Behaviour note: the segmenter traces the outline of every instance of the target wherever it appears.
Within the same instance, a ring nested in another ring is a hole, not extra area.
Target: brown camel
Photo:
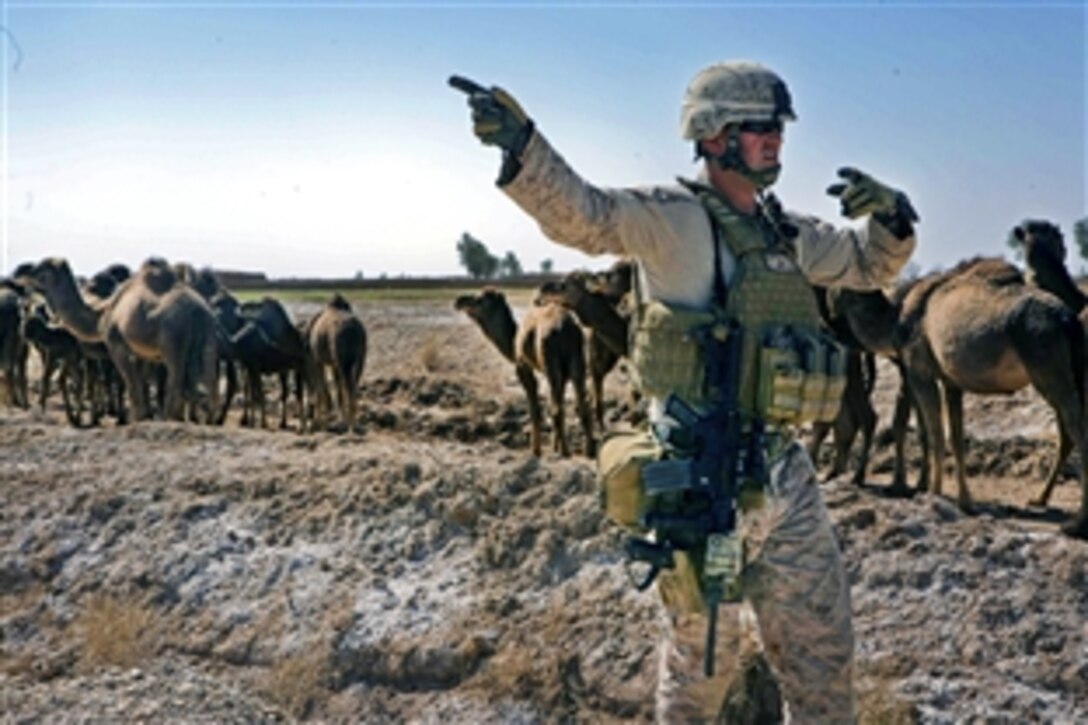
[[[969,259],[950,271],[931,275],[910,286],[903,294],[892,341],[905,369],[909,390],[920,412],[927,450],[927,468],[934,492],[940,494],[945,441],[941,413],[942,392],[948,417],[956,466],[959,504],[966,509],[972,504],[965,476],[962,393],[1009,394],[1031,384],[1056,411],[1060,436],[1058,458],[1048,477],[1046,491],[1052,487],[1073,445],[1081,452],[1081,487],[1088,485],[1084,391],[1085,348],[1083,331],[1073,314],[1052,295],[1028,286],[1019,271],[1002,259]],[[1088,494],[1077,517],[1063,528],[1068,534],[1088,539]],[[886,328],[874,336],[888,340]]]
[[[338,292],[314,318],[303,327],[309,351],[307,376],[317,404],[313,413],[322,428],[327,426],[331,411],[331,400],[325,372],[331,370],[336,391],[338,408],[342,425],[349,431],[357,424],[358,388],[364,369],[367,352],[367,334],[362,322],[353,312],[350,304]],[[314,417],[309,420],[313,429]]]
[[[607,374],[613,369],[620,359],[628,355],[628,329],[629,317],[618,308],[619,301],[592,287],[594,281],[587,272],[572,272],[559,281],[543,283],[534,297],[534,305],[559,305],[572,311],[586,331],[586,347],[595,417],[598,426],[604,427],[603,383]]]
[[[504,295],[497,290],[489,288],[477,295],[463,295],[455,300],[454,307],[468,315],[505,358],[514,363],[518,379],[526,392],[531,420],[531,447],[534,456],[541,456],[542,417],[535,371],[541,371],[548,381],[553,432],[553,450],[565,457],[570,455],[564,422],[564,395],[568,381],[573,384],[579,416],[586,436],[586,455],[595,456],[596,444],[593,434],[593,420],[588,403],[585,384],[586,370],[584,333],[576,321],[562,306],[551,304],[531,307],[518,325]]]
[[[160,260],[149,260],[129,279],[122,283],[109,298],[93,305],[79,295],[74,277],[66,260],[49,257],[33,268],[32,277],[63,324],[82,342],[105,342],[111,359],[121,374],[132,401],[134,418],[139,421],[148,417],[149,409],[140,360],[163,363],[167,371],[166,394],[164,408],[165,417],[181,420],[185,399],[194,396],[198,385],[202,384],[206,392],[205,410],[209,421],[214,420],[218,407],[216,378],[218,347],[214,317],[206,302],[188,286],[179,282],[170,267]]]

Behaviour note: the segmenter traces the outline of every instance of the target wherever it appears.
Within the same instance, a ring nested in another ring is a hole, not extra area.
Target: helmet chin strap
[[[758,171],[751,169],[744,161],[740,152],[739,129],[734,125],[729,125],[726,130],[726,149],[722,154],[711,158],[723,169],[735,171],[748,180],[760,191],[768,188],[774,184],[781,171],[781,164],[776,164],[772,167]]]

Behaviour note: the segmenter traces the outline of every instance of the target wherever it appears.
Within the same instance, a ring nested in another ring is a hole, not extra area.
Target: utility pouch
[[[792,424],[800,421],[802,412],[802,392],[805,375],[793,333],[788,326],[776,326],[768,329],[762,334],[758,358],[757,392],[756,401],[757,415],[769,422],[777,424]]]
[[[599,492],[602,510],[609,519],[632,532],[642,533],[646,530],[642,522],[650,500],[647,494],[643,477],[643,468],[648,464],[660,460],[664,451],[653,435],[644,431],[614,431],[607,434],[601,444],[597,458]]]
[[[657,577],[658,589],[663,602],[670,613],[683,614],[706,614],[707,608],[700,583],[699,568],[693,560],[692,554],[676,549],[673,553],[674,567],[670,569],[662,569]]]
[[[686,309],[667,305],[655,299],[641,304],[631,341],[631,358],[641,392],[647,396],[663,399],[672,393],[689,402],[699,402],[703,396],[704,364],[701,349],[692,331],[715,322],[716,318],[713,312]]]
[[[828,363],[829,351],[818,333],[803,333],[798,331],[798,340],[804,375],[802,384],[800,417],[801,421],[814,421],[823,420],[822,416],[826,405],[829,388]]]

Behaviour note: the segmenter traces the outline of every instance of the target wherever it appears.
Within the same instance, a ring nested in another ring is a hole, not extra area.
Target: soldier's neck
[[[757,212],[757,189],[748,179],[733,171],[723,170],[715,164],[708,163],[707,174],[709,183],[735,210],[743,214],[752,215]]]

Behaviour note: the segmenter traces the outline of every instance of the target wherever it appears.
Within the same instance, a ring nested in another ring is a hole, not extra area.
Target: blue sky
[[[838,221],[838,205],[823,192],[841,165],[854,165],[908,191],[922,217],[915,263],[923,271],[981,253],[1003,253],[1008,230],[1025,217],[1049,217],[1071,235],[1072,222],[1086,213],[1086,12],[1084,3],[431,3],[43,2],[0,0],[1,18],[19,46],[3,39],[3,270],[49,255],[67,256],[79,272],[90,273],[116,260],[134,264],[151,255],[278,276],[431,275],[458,272],[455,242],[467,230],[500,255],[512,250],[528,270],[551,258],[558,269],[608,264],[553,244],[493,185],[499,157],[472,137],[464,98],[444,84],[452,72],[512,91],[549,138],[585,177],[607,187],[667,182],[697,170],[678,132],[679,103],[687,82],[701,67],[726,58],[758,60],[778,71],[789,83],[800,120],[787,128],[778,193],[787,207]]]

